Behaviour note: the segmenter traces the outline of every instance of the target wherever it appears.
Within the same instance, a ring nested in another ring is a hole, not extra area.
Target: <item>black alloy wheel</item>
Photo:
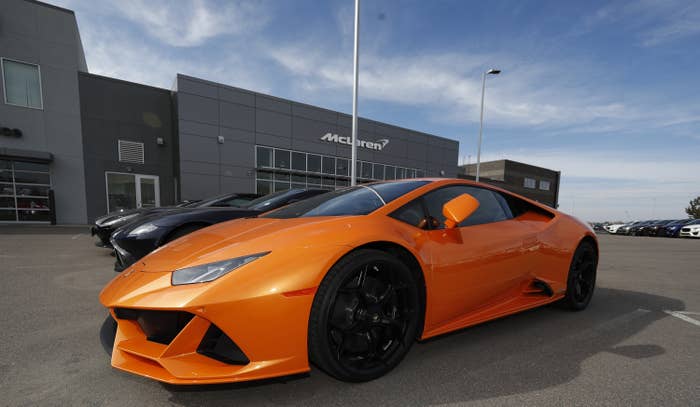
[[[566,295],[562,301],[564,305],[573,310],[582,310],[587,307],[592,297],[594,291],[596,279],[598,258],[595,247],[589,241],[584,241],[579,245],[574,254],[568,275]]]
[[[309,324],[309,352],[311,361],[321,369],[339,380],[357,382],[373,380],[387,373],[401,361],[417,338],[422,320],[422,309],[416,277],[406,265],[391,255],[379,250],[364,249],[348,254],[331,268],[321,284],[314,299]]]

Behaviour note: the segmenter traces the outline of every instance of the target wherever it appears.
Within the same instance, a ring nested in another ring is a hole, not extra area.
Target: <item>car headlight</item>
[[[121,217],[117,217],[102,224],[104,226],[111,226],[115,224],[125,222],[138,216],[139,216],[138,212],[133,214],[128,215]]]
[[[172,285],[179,285],[199,283],[212,281],[242,266],[270,253],[270,251],[244,256],[222,261],[210,263],[192,267],[175,270],[172,274],[171,281]]]
[[[139,226],[134,229],[128,233],[128,236],[136,237],[142,235],[149,233],[157,229],[159,227],[158,226],[152,223],[146,223],[144,224]]]

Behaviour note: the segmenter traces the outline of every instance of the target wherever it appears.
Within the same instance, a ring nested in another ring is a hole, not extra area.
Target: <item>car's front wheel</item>
[[[382,251],[370,249],[362,249],[347,255],[331,268],[319,287],[312,306],[309,324],[309,357],[318,367],[337,379],[356,382],[372,380],[385,374],[395,367],[407,353],[418,335],[422,313],[419,292],[419,285],[416,277],[407,266],[396,258]]]

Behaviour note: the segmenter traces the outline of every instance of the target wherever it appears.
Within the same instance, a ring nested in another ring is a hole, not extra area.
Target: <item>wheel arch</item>
[[[583,242],[589,243],[593,246],[596,255],[596,259],[599,259],[599,248],[598,243],[596,238],[588,234],[586,234],[579,242],[577,246],[577,249]]]

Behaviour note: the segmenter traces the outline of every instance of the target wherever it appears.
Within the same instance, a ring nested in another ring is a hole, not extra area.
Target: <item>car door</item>
[[[432,269],[430,287],[429,304],[432,308],[431,314],[434,324],[444,323],[490,304],[499,303],[505,295],[512,294],[529,274],[533,264],[533,253],[528,248],[536,239],[534,231],[529,225],[514,219],[507,202],[500,193],[488,189],[465,185],[454,185],[432,191],[422,197],[431,229],[427,232],[428,238],[426,243],[431,254]],[[446,202],[464,193],[471,195],[479,201],[480,206],[473,214],[455,228],[446,230],[442,208]]]

